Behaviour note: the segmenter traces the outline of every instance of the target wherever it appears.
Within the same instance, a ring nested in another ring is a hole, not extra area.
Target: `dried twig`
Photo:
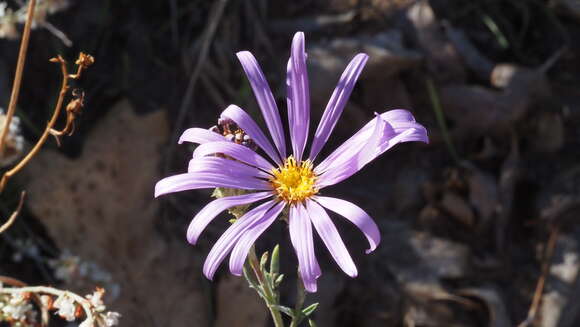
[[[72,40],[69,39],[67,35],[55,26],[47,21],[41,21],[43,22],[39,22],[39,25],[46,29],[56,37],[63,42],[64,45],[68,47],[72,47],[73,43]]]
[[[171,138],[171,142],[169,146],[166,164],[163,170],[167,171],[171,165],[173,155],[179,134],[185,119],[188,108],[190,107],[196,85],[203,68],[209,52],[209,48],[211,44],[221,17],[223,13],[228,0],[219,0],[214,3],[211,14],[208,20],[209,22],[204,33],[203,40],[196,65],[190,77],[184,97],[174,126],[174,130]]]
[[[30,0],[29,3],[26,20],[20,47],[14,80],[11,96],[6,115],[4,127],[0,136],[0,156],[3,155],[5,148],[5,143],[11,121],[15,111],[20,89],[25,61],[28,48],[30,32],[34,16],[36,0]]]
[[[519,324],[518,327],[526,327],[530,326],[534,323],[541,300],[543,295],[544,287],[550,268],[551,262],[559,232],[559,225],[553,225],[548,242],[547,247],[544,253],[541,275],[537,283],[533,299],[526,320]]]
[[[24,201],[26,193],[27,192],[23,191],[22,190],[18,206],[17,207],[6,222],[1,226],[0,227],[0,234],[7,230],[14,222],[19,214],[22,208]]]
[[[66,61],[60,56],[51,59],[50,61],[61,65],[62,81],[58,99],[52,117],[46,126],[45,130],[34,146],[26,156],[16,165],[5,173],[0,180],[0,192],[3,191],[9,179],[18,172],[37,154],[51,134],[57,136],[59,132],[57,132],[53,129],[58,119],[66,95],[69,88],[69,79],[77,79],[82,75],[82,71],[92,64],[94,60],[92,57],[81,52],[77,61],[78,69],[76,73],[69,75],[66,65]],[[78,98],[71,101],[67,107],[67,112],[69,108],[77,109],[79,99]],[[72,123],[67,120],[67,125]],[[82,106],[82,101],[80,103]]]
[[[36,0],[30,0],[27,13],[26,21],[20,46],[15,75],[10,100],[6,114],[5,122],[0,137],[0,156],[3,156],[6,144],[6,138],[10,128],[9,128],[15,111],[18,100],[22,78],[29,41],[29,38],[35,12]],[[24,202],[25,192],[22,192],[18,206],[5,223],[0,228],[0,234],[6,230],[12,225],[19,214]],[[0,186],[0,193],[4,187]]]

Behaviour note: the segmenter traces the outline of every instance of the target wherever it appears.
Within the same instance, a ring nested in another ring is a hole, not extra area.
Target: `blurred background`
[[[317,122],[343,69],[355,54],[363,51],[371,56],[325,151],[331,151],[379,112],[397,108],[409,109],[429,131],[431,144],[408,143],[399,145],[346,181],[324,192],[355,202],[375,218],[382,232],[382,242],[374,253],[364,256],[365,238],[339,216],[335,220],[359,269],[359,277],[353,280],[341,272],[319,240],[315,240],[322,269],[318,292],[307,297],[307,303],[322,303],[314,316],[319,326],[500,327],[515,326],[580,327],[580,229],[577,222],[580,205],[580,57],[580,3],[575,0],[330,0],[269,1],[265,0],[114,0],[44,0],[39,3],[36,27],[32,33],[17,114],[26,150],[38,138],[51,114],[60,88],[59,66],[47,60],[59,54],[72,63],[80,50],[94,55],[95,63],[75,86],[85,91],[85,106],[73,137],[64,138],[59,148],[53,140],[9,185],[0,204],[3,217],[16,207],[18,190],[28,190],[25,208],[15,225],[0,237],[0,272],[31,284],[49,284],[88,294],[96,286],[106,287],[108,307],[123,314],[120,326],[273,326],[264,305],[244,279],[231,276],[224,264],[213,283],[202,277],[201,265],[212,245],[229,223],[226,215],[211,224],[195,248],[186,242],[185,231],[191,218],[210,200],[211,191],[190,191],[153,200],[153,184],[162,177],[186,171],[193,146],[175,144],[182,131],[190,127],[211,128],[226,105],[237,104],[259,120],[261,116],[235,52],[248,49],[258,58],[285,117],[285,75],[291,37],[298,30],[306,34],[313,125]],[[7,107],[18,51],[20,1],[6,1],[0,12],[0,104]],[[282,302],[291,306],[295,297],[296,260],[285,224],[277,223],[256,244],[260,253],[281,243],[281,266],[287,276],[282,288]]]

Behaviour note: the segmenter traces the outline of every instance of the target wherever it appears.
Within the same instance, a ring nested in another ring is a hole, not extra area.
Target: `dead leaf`
[[[426,54],[427,60],[429,67],[438,81],[451,82],[461,82],[465,80],[466,74],[460,57],[452,43],[448,40],[441,28],[433,10],[428,1],[427,0],[416,1],[407,11],[407,18],[410,22],[414,30],[416,41]]]
[[[444,194],[439,204],[443,209],[449,213],[456,219],[468,226],[475,226],[475,216],[471,208],[464,198],[453,192],[447,190]]]
[[[502,297],[496,289],[489,287],[481,287],[477,288],[462,289],[457,293],[460,295],[478,298],[483,301],[488,309],[490,319],[489,320],[489,327],[508,327],[513,326],[509,317],[509,315]]]
[[[479,224],[482,226],[488,225],[491,221],[495,214],[499,204],[499,195],[497,182],[493,176],[472,165],[468,169],[469,200],[475,209],[479,218]]]

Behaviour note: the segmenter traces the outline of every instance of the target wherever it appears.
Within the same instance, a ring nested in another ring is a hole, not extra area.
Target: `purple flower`
[[[199,143],[189,164],[188,173],[163,178],[155,186],[155,196],[186,190],[208,188],[232,188],[252,191],[247,194],[216,199],[203,208],[193,219],[187,231],[187,240],[194,245],[200,234],[215,217],[228,208],[260,202],[231,225],[213,246],[204,264],[204,273],[208,279],[212,279],[220,263],[231,252],[229,266],[232,274],[240,275],[249,250],[256,240],[277,218],[286,207],[289,211],[289,227],[290,237],[298,258],[299,270],[307,291],[316,292],[316,280],[321,274],[313,246],[313,226],[336,262],[345,273],[352,277],[357,276],[357,269],[327,210],[334,212],[350,221],[363,232],[369,243],[368,253],[374,250],[380,241],[380,233],[373,219],[359,207],[345,200],[320,195],[322,189],[340,182],[357,172],[371,161],[398,143],[412,141],[428,142],[427,132],[408,111],[398,109],[379,114],[325,159],[315,165],[317,156],[327,141],[368,58],[366,54],[357,54],[348,65],[330,99],[314,135],[309,154],[305,154],[310,122],[309,90],[303,32],[297,32],[293,39],[287,70],[287,98],[289,130],[293,154],[288,155],[284,131],[276,103],[266,80],[255,58],[250,52],[242,51],[237,54],[254,92],[273,141],[274,146],[250,116],[238,106],[231,105],[222,112],[221,118],[233,122],[249,136],[257,146],[263,150],[268,158],[263,157],[249,148],[231,141],[219,134],[202,128],[192,128],[185,131],[178,142]]]

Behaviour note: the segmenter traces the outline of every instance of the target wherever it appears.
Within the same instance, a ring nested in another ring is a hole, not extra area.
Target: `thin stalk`
[[[518,327],[524,327],[531,326],[535,321],[537,316],[537,312],[540,305],[545,285],[546,279],[550,271],[550,267],[559,233],[560,228],[557,224],[551,231],[546,250],[545,249],[544,255],[541,274],[537,283],[532,302],[531,306],[529,310],[527,318],[523,322],[518,325]]]
[[[458,162],[461,161],[457,153],[450,135],[445,119],[445,115],[443,111],[439,96],[432,80],[429,77],[426,82],[428,92],[435,115],[439,126],[443,134],[443,138],[445,142],[449,152],[454,160]]]
[[[11,177],[23,168],[38,152],[42,147],[48,138],[51,130],[56,123],[60,113],[68,88],[68,81],[69,77],[66,66],[66,62],[62,57],[58,56],[54,61],[60,63],[63,77],[61,88],[56,106],[52,116],[43,133],[37,142],[27,155],[16,165],[5,173],[0,181],[0,191],[1,193],[10,177]]]
[[[12,91],[6,115],[4,127],[0,136],[0,155],[3,155],[5,148],[5,142],[11,121],[15,111],[18,100],[22,78],[29,41],[29,38],[35,10],[36,0],[30,0],[27,12],[27,15],[22,38],[17,62],[16,69]]]
[[[266,280],[264,275],[260,268],[260,264],[255,251],[255,247],[253,245],[249,251],[248,258],[251,267],[258,282],[262,288],[265,296],[265,300],[274,322],[276,327],[284,327],[284,323],[280,311],[273,307],[273,305],[276,305],[277,297],[274,293],[269,284]]]
[[[24,201],[26,193],[24,190],[21,194],[19,202],[17,207],[15,211],[14,211],[6,222],[0,226],[0,234],[7,230],[13,224],[20,212],[22,208]]]
[[[292,320],[290,326],[291,327],[298,327],[298,325],[300,321],[300,317],[299,313],[301,313],[302,307],[303,307],[306,295],[305,292],[304,284],[301,278],[300,272],[298,272],[297,276],[297,297],[295,307],[295,315]]]

